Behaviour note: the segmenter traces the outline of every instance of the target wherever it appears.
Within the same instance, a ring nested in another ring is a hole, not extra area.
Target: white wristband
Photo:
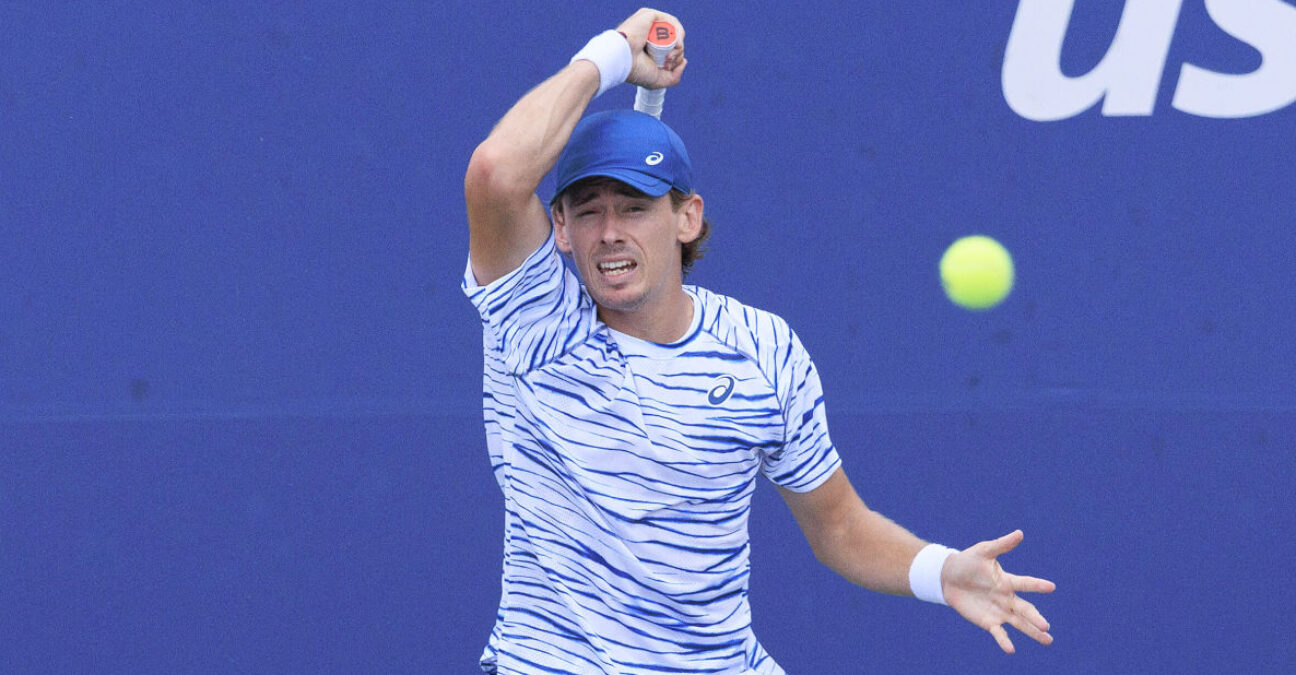
[[[572,57],[571,62],[579,60],[588,60],[596,66],[600,75],[600,87],[595,97],[612,88],[625,82],[631,70],[632,64],[631,50],[627,39],[616,30],[607,30],[591,39],[583,48]]]
[[[909,572],[909,580],[912,593],[920,600],[946,605],[941,582],[941,575],[946,558],[958,551],[954,549],[936,544],[927,544],[913,559]]]

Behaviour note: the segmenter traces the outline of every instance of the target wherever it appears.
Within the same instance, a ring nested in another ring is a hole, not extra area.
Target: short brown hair
[[[682,244],[681,255],[682,270],[685,277],[690,272],[694,263],[703,257],[706,251],[706,241],[709,237],[711,228],[708,220],[704,215],[698,236],[694,240]],[[678,211],[691,195],[673,188],[669,193],[673,210]]]

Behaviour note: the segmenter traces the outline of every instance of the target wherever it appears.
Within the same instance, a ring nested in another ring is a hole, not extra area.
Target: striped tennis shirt
[[[558,255],[553,235],[515,271],[485,286],[478,286],[469,265],[462,286],[483,320],[485,430],[490,459],[505,500],[502,594],[496,622],[480,663],[486,673],[783,673],[753,636],[748,600],[749,564],[748,513],[758,473],[792,491],[809,491],[824,482],[841,463],[829,437],[818,374],[800,341],[781,318],[698,287],[684,286],[694,304],[693,323],[681,340],[663,346],[618,333],[599,321],[593,300]]]

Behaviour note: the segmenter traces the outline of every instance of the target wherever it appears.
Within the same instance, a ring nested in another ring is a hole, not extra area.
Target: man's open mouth
[[[613,277],[623,275],[633,270],[637,265],[633,260],[618,260],[616,261],[604,262],[598,264],[598,269],[604,276]]]

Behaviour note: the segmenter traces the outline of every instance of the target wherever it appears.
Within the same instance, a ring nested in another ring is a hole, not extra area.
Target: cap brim
[[[553,199],[554,202],[570,186],[584,179],[594,177],[607,177],[624,183],[635,189],[653,197],[659,197],[668,193],[672,187],[669,183],[658,178],[639,172],[627,169],[615,168],[595,168],[576,175],[562,185],[558,186]]]

